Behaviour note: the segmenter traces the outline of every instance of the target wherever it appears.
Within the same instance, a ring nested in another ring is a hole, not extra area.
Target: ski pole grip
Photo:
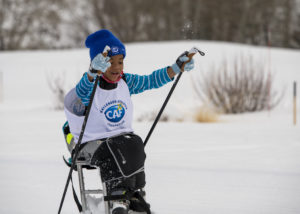
[[[194,47],[192,48],[188,51],[187,51],[183,54],[181,55],[186,55],[189,59],[189,60],[181,64],[183,65],[179,68],[181,68],[181,71],[183,71],[185,64],[191,61],[193,57],[196,53],[198,53],[202,56],[203,56],[206,54],[200,50],[198,49],[200,48]]]
[[[109,51],[111,50],[109,46],[107,45],[106,45],[102,53],[102,54],[105,58],[107,56]]]
[[[198,53],[202,56],[206,55],[205,54],[205,53],[201,51],[196,47],[191,48],[189,51],[186,51],[182,54],[180,56],[177,60],[176,63],[179,67],[181,69],[181,73],[184,69],[184,67],[186,63],[190,62],[195,54]],[[189,60],[185,62],[182,62],[178,59],[183,56],[187,56],[189,59]]]
[[[184,68],[186,63],[190,62],[195,54],[196,53],[192,53],[186,52],[185,56],[186,55],[189,59],[188,61],[182,62],[182,66],[179,68],[181,68],[181,72],[183,72]]]

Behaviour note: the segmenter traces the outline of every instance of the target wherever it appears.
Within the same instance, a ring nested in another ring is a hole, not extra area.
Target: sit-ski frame
[[[87,201],[87,197],[86,196],[90,194],[101,194],[103,195],[104,206],[105,210],[105,214],[110,214],[110,208],[109,201],[105,201],[104,198],[106,196],[107,196],[106,186],[104,182],[102,183],[103,189],[90,190],[86,190],[85,188],[83,170],[84,166],[88,164],[84,161],[77,160],[76,163],[78,174],[80,191],[82,207],[83,212],[88,211]],[[99,176],[100,174],[100,168],[98,168],[99,172]]]

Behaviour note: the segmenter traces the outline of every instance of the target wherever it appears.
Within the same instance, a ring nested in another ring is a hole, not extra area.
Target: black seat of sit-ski
[[[82,168],[89,170],[93,170],[98,168],[94,166],[93,166],[86,164],[88,165],[82,165]],[[65,163],[68,167],[71,167],[72,165],[72,163],[71,163],[65,159],[64,155],[63,158],[63,159]],[[75,171],[77,171],[77,165],[75,165],[74,168]],[[78,160],[80,161],[84,161],[84,159],[79,158]]]
[[[67,147],[72,157],[74,152],[75,146],[76,145],[74,141],[73,136],[70,131],[70,128],[68,122],[66,122],[63,126],[63,132],[65,139],[65,141],[67,145]],[[66,160],[64,156],[63,159],[65,163],[68,167],[71,167],[73,161],[71,157],[67,160]],[[83,168],[90,170],[95,169],[97,169],[97,167],[86,164],[87,165],[83,164],[82,167]],[[77,160],[81,162],[83,162],[86,160],[82,157],[79,157]],[[75,171],[77,171],[77,165],[75,165],[74,168]],[[80,145],[81,147],[84,145]],[[80,147],[79,150],[81,149]]]

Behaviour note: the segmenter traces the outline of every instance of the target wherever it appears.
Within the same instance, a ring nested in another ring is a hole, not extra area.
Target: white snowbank
[[[147,198],[155,212],[159,214],[205,213],[214,214],[300,214],[300,145],[299,124],[292,126],[292,81],[300,81],[300,51],[273,48],[271,52],[271,63],[276,72],[277,87],[287,86],[287,91],[281,106],[273,111],[240,115],[232,115],[222,116],[219,123],[203,124],[188,122],[179,123],[173,122],[158,124],[146,148]],[[67,87],[74,87],[82,74],[88,67],[88,50],[0,52],[0,71],[4,73],[4,103],[0,104],[0,213],[28,214],[37,213],[52,214],[57,212],[68,172],[62,160],[62,155],[67,153],[61,129],[65,119],[64,112],[56,112],[50,109],[51,97],[46,80],[46,73],[50,72],[57,75],[66,71]],[[142,43],[128,44],[125,71],[135,73],[146,74],[155,69],[171,64],[181,52],[195,45],[207,53],[205,57],[196,56],[196,70],[184,74],[166,109],[167,114],[179,116],[186,114],[197,104],[190,83],[190,78],[194,78],[198,72],[205,72],[212,63],[219,63],[223,56],[232,57],[236,53],[242,51],[250,52],[267,59],[268,49],[266,48],[215,42],[192,41],[188,42]],[[171,86],[170,84],[160,90],[153,90],[140,95],[133,96],[136,117],[159,109]],[[97,171],[86,172],[85,180],[88,189],[99,188],[101,185]],[[69,188],[62,213],[78,213]],[[151,126],[150,122],[134,122],[134,130],[144,139]],[[99,209],[99,199],[90,198],[93,209]],[[78,193],[76,173],[74,174],[74,181]]]

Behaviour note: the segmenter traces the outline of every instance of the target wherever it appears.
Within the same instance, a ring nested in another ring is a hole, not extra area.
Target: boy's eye
[[[116,64],[120,65],[123,65],[123,61],[111,61],[111,65],[118,65]]]

